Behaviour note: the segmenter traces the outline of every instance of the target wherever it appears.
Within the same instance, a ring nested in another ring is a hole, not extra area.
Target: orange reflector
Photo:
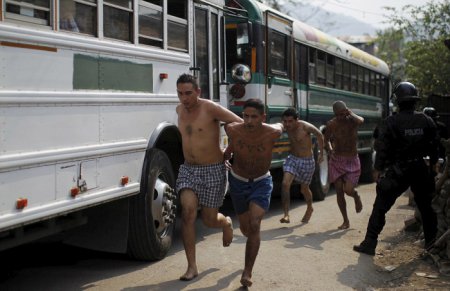
[[[18,209],[23,209],[27,206],[28,202],[28,199],[24,198],[19,198],[18,200],[17,198],[16,207]]]
[[[72,197],[73,197],[77,196],[80,192],[79,188],[78,187],[74,187],[72,188],[71,188],[70,192]]]
[[[168,79],[168,74],[166,73],[160,73],[159,78],[160,76],[161,81],[163,79]]]
[[[129,180],[129,177],[127,176],[122,176],[121,179],[121,185],[123,186],[127,184],[128,184]]]

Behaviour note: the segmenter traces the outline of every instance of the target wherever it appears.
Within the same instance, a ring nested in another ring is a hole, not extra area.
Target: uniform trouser
[[[422,217],[423,228],[426,244],[431,243],[435,237],[437,232],[437,220],[436,215],[431,206],[432,195],[434,191],[434,178],[429,172],[428,168],[423,161],[419,161],[411,162],[401,168],[400,174],[392,169],[388,170],[385,176],[381,177],[377,183],[376,190],[376,197],[371,215],[369,221],[366,234],[365,241],[375,247],[377,243],[378,236],[381,232],[386,222],[385,215],[395,203],[396,199],[410,187],[414,195],[414,199]]]

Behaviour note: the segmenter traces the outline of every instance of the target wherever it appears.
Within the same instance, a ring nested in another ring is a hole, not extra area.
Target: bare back
[[[351,119],[343,119],[333,118],[327,123],[326,127],[325,138],[325,142],[331,142],[335,155],[346,156],[353,156],[357,155],[357,132],[359,124],[355,120]]]
[[[272,150],[276,140],[280,137],[282,131],[267,124],[262,124],[262,126],[259,130],[251,132],[247,131],[243,123],[235,123],[228,126],[227,131],[228,135],[230,138],[230,144],[233,149],[233,161],[232,170],[238,175],[248,178],[255,178],[264,175],[270,168],[272,157]]]

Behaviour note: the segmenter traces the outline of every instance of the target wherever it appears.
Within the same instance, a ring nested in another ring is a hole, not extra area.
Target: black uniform
[[[382,173],[377,182],[376,190],[377,194],[369,221],[365,238],[360,244],[353,247],[354,250],[365,254],[374,255],[378,237],[385,224],[385,216],[400,195],[410,186],[413,193],[415,201],[422,217],[423,227],[425,238],[425,247],[429,246],[434,241],[437,230],[437,220],[436,215],[431,206],[432,195],[435,187],[434,178],[435,174],[431,166],[437,162],[438,150],[438,137],[434,121],[427,115],[414,111],[415,105],[419,99],[418,92],[414,85],[409,82],[399,82],[392,92],[392,101],[398,104],[400,112],[385,119],[379,129],[379,135],[375,142],[375,148],[377,152],[374,168]],[[430,157],[430,165],[426,164],[424,157]]]
[[[437,160],[437,137],[436,126],[431,118],[422,113],[411,110],[401,112],[385,119],[380,129],[380,134],[375,145],[377,153],[374,168],[384,173],[380,178],[376,187],[377,194],[367,229],[366,237],[364,241],[371,248],[376,249],[377,239],[385,224],[385,215],[393,205],[398,197],[410,187],[414,194],[414,198],[422,217],[426,245],[434,240],[437,230],[437,222],[436,215],[431,207],[431,201],[434,190],[434,176],[429,165],[428,167],[423,158],[429,155],[431,164],[435,164]]]

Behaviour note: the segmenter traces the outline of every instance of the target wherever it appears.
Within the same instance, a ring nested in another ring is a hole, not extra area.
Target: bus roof
[[[264,13],[269,11],[276,15],[292,21],[293,25],[293,36],[296,41],[303,43],[309,46],[314,47],[341,58],[371,69],[384,75],[389,75],[389,67],[384,61],[370,54],[347,43],[323,32],[307,24],[273,9],[266,5],[255,0],[240,0],[239,4],[246,8],[250,19],[263,23],[265,22]]]

